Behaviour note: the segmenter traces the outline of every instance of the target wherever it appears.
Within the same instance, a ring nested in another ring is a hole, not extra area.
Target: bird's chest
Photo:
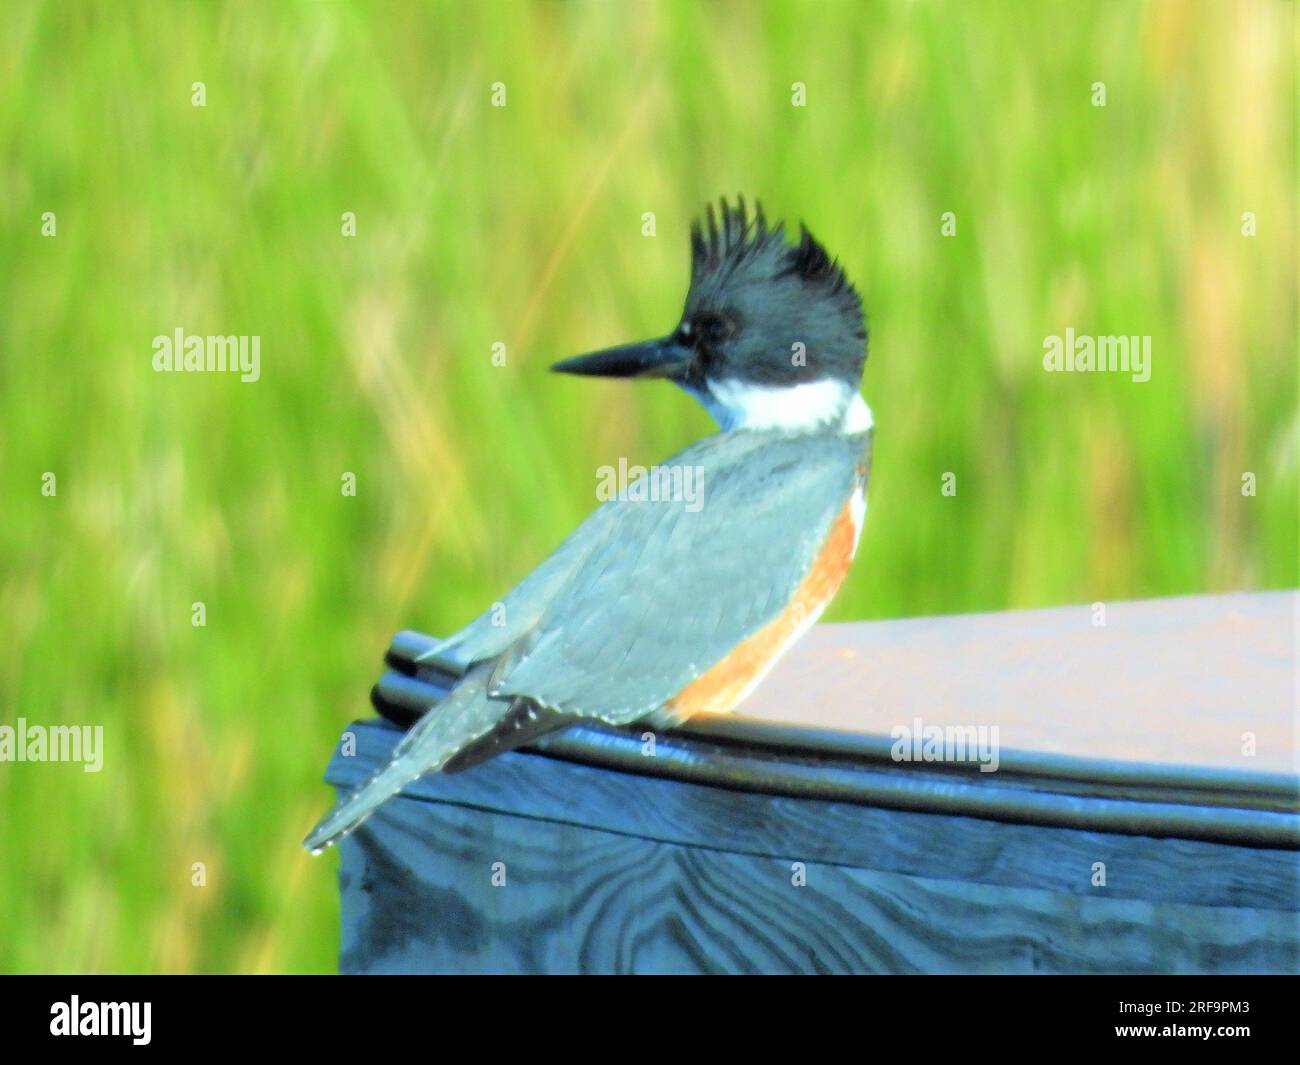
[[[863,486],[859,485],[834,522],[822,548],[782,613],[757,632],[740,643],[715,665],[685,688],[665,709],[684,717],[699,713],[729,713],[757,686],[779,658],[814,624],[841,586],[856,552],[865,514],[865,496]]]

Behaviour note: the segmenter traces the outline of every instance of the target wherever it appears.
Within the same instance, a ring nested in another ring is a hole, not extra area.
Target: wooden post
[[[343,972],[1294,972],[1300,955],[1300,791],[1296,743],[1296,593],[1267,594],[1107,604],[1104,615],[1089,607],[819,627],[781,664],[739,717],[714,719],[668,734],[578,726],[461,774],[426,776],[341,843]],[[432,640],[405,632],[395,638],[375,703],[398,720],[437,702],[458,667],[416,671],[411,662]],[[354,724],[355,756],[335,755],[326,778],[340,788],[355,788],[383,761],[402,732],[384,721]]]

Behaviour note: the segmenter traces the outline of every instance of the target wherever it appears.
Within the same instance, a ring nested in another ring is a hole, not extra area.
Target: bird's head
[[[555,371],[586,375],[669,378],[696,396],[724,429],[784,429],[797,432],[835,426],[856,432],[870,427],[870,414],[858,393],[866,357],[867,337],[860,297],[841,269],[803,226],[798,244],[787,243],[783,225],[768,226],[760,205],[749,218],[742,198],[733,209],[724,200],[717,215],[710,205],[703,222],[691,227],[692,274],[681,322],[668,336],[568,359],[552,366]]]

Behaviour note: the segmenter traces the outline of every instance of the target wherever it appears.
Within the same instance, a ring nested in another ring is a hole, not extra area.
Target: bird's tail
[[[314,853],[319,853],[356,827],[379,806],[409,783],[425,773],[441,769],[458,754],[492,731],[511,712],[512,700],[491,699],[486,693],[486,680],[491,671],[491,663],[483,663],[471,670],[445,699],[418,721],[395,747],[390,762],[366,783],[338,804],[313,830],[304,841],[304,846]]]

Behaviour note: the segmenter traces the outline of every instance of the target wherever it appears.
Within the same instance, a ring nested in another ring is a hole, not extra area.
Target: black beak
[[[692,351],[672,336],[616,347],[563,360],[554,364],[551,369],[556,372],[580,375],[634,378],[674,378],[685,371],[693,356]]]

